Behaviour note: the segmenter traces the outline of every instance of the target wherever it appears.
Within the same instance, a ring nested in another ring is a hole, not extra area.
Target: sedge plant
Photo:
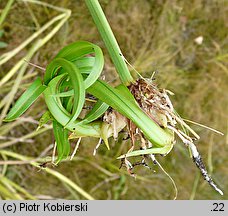
[[[103,69],[104,63],[104,59],[102,51],[100,47],[90,42],[84,41],[78,41],[63,48],[59,52],[47,66],[43,81],[39,76],[17,101],[6,117],[4,121],[12,121],[22,115],[42,93],[48,108],[48,111],[44,113],[41,119],[39,128],[49,121],[52,121],[58,155],[55,164],[57,164],[68,157],[71,151],[70,146],[70,139],[78,138],[80,143],[81,138],[86,137],[96,137],[103,141],[109,150],[108,138],[112,137],[117,138],[119,132],[126,128],[132,143],[132,146],[128,152],[119,157],[125,165],[131,175],[134,165],[127,158],[139,156],[143,157],[141,163],[143,165],[148,166],[146,162],[148,159],[157,164],[156,154],[163,155],[167,155],[172,149],[176,141],[175,134],[179,137],[189,149],[194,162],[200,170],[206,181],[217,191],[221,194],[224,194],[216,185],[209,175],[198,151],[193,141],[200,138],[181,118],[176,112],[168,95],[172,93],[167,90],[158,88],[153,81],[145,78],[138,74],[137,78],[132,76],[127,66],[127,62],[121,51],[99,3],[97,0],[84,0],[90,12],[104,42],[122,83],[114,88],[107,83],[99,79]],[[82,113],[83,108],[88,104],[92,105],[92,109],[84,115]],[[140,146],[141,150],[135,150],[135,147],[138,142]],[[194,138],[188,135],[187,131],[191,133]]]

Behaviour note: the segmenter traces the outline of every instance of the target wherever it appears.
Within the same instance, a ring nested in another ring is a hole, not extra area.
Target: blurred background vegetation
[[[198,126],[192,125],[193,129],[197,131],[202,138],[196,143],[208,169],[213,178],[226,194],[222,197],[205,182],[189,156],[188,151],[181,142],[176,143],[175,148],[167,157],[156,157],[176,183],[179,191],[177,199],[228,199],[228,159],[227,155],[228,143],[228,102],[227,98],[228,90],[228,39],[227,35],[228,23],[228,5],[226,0],[196,0],[192,1],[170,0],[100,0],[103,8],[126,59],[145,77],[150,77],[153,71],[158,71],[156,81],[160,87],[169,89],[176,94],[171,98],[177,111],[182,117],[216,128],[226,135],[221,136]],[[21,119],[11,123],[2,123],[0,129],[0,198],[5,199],[30,199],[34,198],[49,199],[61,198],[66,199],[84,199],[83,193],[69,186],[63,178],[59,179],[55,176],[29,164],[11,156],[9,152],[18,154],[22,157],[37,158],[41,156],[46,162],[51,155],[54,141],[52,129],[47,128],[40,133],[36,132],[37,122],[46,109],[42,96],[26,113]],[[98,140],[87,138],[83,139],[76,156],[74,160],[62,162],[58,167],[49,167],[71,180],[95,199],[173,199],[174,193],[172,185],[167,177],[156,165],[153,172],[143,167],[137,167],[135,171],[137,175],[136,179],[128,175],[124,168],[119,169],[120,163],[115,158],[129,149],[130,143],[120,136],[118,141],[111,140],[111,150],[107,151],[104,145],[100,147],[95,157],[92,154]],[[77,40],[88,40],[102,47],[105,55],[105,64],[104,73],[106,80],[115,85],[119,83],[117,74],[83,0],[45,0],[47,3],[72,10],[72,15],[52,39],[36,52],[30,62],[45,67],[62,47]],[[27,38],[39,29],[48,21],[58,14],[56,10],[30,3],[15,0],[12,5],[1,27],[3,33],[0,39],[2,46],[0,50],[0,55],[17,47]],[[44,72],[30,65],[24,74],[19,89],[14,96],[13,104],[25,89],[39,73],[42,77]],[[10,69],[25,55],[32,44],[30,44],[6,63],[0,66],[0,79],[3,79]],[[0,104],[3,109],[10,92],[14,87],[18,77],[16,73],[11,79],[1,86],[0,93],[1,100]],[[4,0],[0,2],[0,10],[3,11],[8,1]],[[5,149],[9,154],[4,155]],[[47,34],[46,30],[42,35]]]

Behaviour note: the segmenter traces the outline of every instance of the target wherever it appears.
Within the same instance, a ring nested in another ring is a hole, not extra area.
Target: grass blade
[[[63,182],[67,184],[77,192],[83,196],[85,198],[89,200],[94,200],[94,198],[84,190],[76,184],[71,180],[62,174],[54,170],[49,168],[45,168],[45,171],[51,175],[54,176],[62,182]],[[12,152],[13,151],[0,150],[0,154],[4,155],[3,154],[16,159],[23,161],[30,161],[30,164],[35,167],[39,167],[39,163],[35,162],[34,163],[34,159],[29,157]],[[4,187],[3,188],[4,190]]]

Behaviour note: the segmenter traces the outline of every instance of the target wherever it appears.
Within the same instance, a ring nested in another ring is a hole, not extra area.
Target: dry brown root
[[[173,131],[183,142],[191,151],[193,160],[196,165],[199,169],[205,180],[217,191],[223,196],[223,193],[217,186],[209,175],[203,162],[202,158],[192,140],[196,140],[200,138],[198,134],[189,127],[174,110],[173,106],[169,98],[168,93],[170,94],[170,91],[163,89],[158,89],[156,85],[151,80],[145,79],[140,78],[134,83],[129,86],[129,89],[135,98],[142,110],[155,122],[162,128],[167,128]],[[151,147],[152,144],[147,140],[145,138],[138,128],[129,120],[128,126],[131,139],[135,142],[135,140],[140,140],[142,149],[146,149],[147,147]],[[188,130],[194,137],[190,137],[184,130],[184,132],[178,128],[178,124],[187,131]],[[150,155],[150,157],[155,164],[156,162],[154,155]],[[133,151],[132,147],[130,150]]]

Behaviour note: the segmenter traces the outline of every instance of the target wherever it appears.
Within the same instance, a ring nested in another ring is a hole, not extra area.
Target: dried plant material
[[[118,112],[114,110],[111,108],[109,108],[105,113],[103,117],[103,120],[101,132],[101,136],[105,143],[108,149],[109,149],[108,138],[112,136],[116,141],[118,137],[118,133],[126,126],[127,121],[126,117],[125,117]]]
[[[95,156],[98,148],[99,148],[102,142],[102,139],[100,138],[97,145],[96,146],[93,152],[93,156]]]
[[[144,79],[140,78],[134,83],[129,86],[129,89],[134,96],[137,102],[143,111],[155,122],[162,128],[167,128],[175,133],[190,150],[192,155],[193,160],[196,165],[200,170],[205,180],[217,191],[222,195],[224,194],[217,186],[209,175],[203,162],[202,158],[197,149],[193,141],[200,138],[198,134],[187,125],[184,121],[175,111],[168,95],[168,91],[164,89],[159,89],[152,80]],[[129,151],[133,151],[134,149],[135,140],[139,140],[141,144],[141,149],[147,149],[147,147],[151,148],[152,144],[146,139],[140,129],[135,126],[130,120],[128,123],[129,132],[132,142],[132,146]],[[128,169],[132,170],[134,166],[129,166],[130,162],[125,158],[125,164]],[[150,157],[154,163],[156,160],[153,154],[151,154]],[[188,130],[194,137],[190,137],[187,132]]]
[[[79,147],[79,145],[81,141],[82,138],[80,137],[77,141],[76,145],[72,154],[70,158],[71,161],[74,157]]]

